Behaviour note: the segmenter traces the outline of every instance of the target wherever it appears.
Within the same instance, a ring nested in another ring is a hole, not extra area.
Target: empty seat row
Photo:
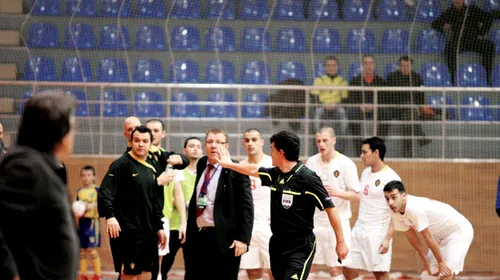
[[[466,121],[493,121],[497,120],[500,121],[500,108],[497,109],[497,118],[495,118],[493,108],[489,107],[491,104],[489,98],[485,96],[476,95],[472,96],[468,95],[463,97],[459,106],[451,96],[446,96],[446,119],[451,120],[456,120],[460,119]],[[440,108],[445,102],[445,98],[442,96],[429,96],[426,101],[431,107],[440,112]],[[457,107],[460,107],[460,117],[457,113]],[[500,107],[500,102],[498,104]]]
[[[339,32],[332,28],[317,28],[312,36],[312,51],[320,53],[338,53],[345,50],[349,53],[377,53],[377,44],[374,32],[370,28],[362,29],[354,28],[349,30],[346,38],[345,48],[342,47]],[[155,25],[145,25],[137,28],[136,33],[135,48],[139,50],[166,50],[167,46],[165,33],[162,27]],[[57,29],[54,25],[46,23],[37,23],[30,26],[28,37],[28,47],[37,48],[59,48],[59,38]],[[65,30],[63,47],[70,48],[92,49],[96,48],[95,37],[92,27],[86,24],[73,24]],[[188,25],[174,27],[170,35],[171,49],[176,50],[196,51],[202,49],[199,32],[196,27]],[[129,49],[130,45],[129,33],[127,27],[115,25],[104,25],[99,34],[99,48],[116,50]],[[282,28],[277,31],[275,39],[275,51],[284,52],[307,52],[304,32],[298,28]],[[233,51],[237,50],[234,32],[231,27],[211,27],[205,35],[205,49],[213,51]],[[262,28],[248,27],[243,30],[240,40],[239,50],[253,52],[271,51],[271,41],[269,32]],[[407,53],[409,44],[409,32],[405,29],[388,29],[383,32],[380,42],[380,52],[385,53]],[[416,40],[416,53],[442,53],[445,46],[445,38],[434,30],[430,29],[420,30]],[[497,49],[500,53],[500,30],[492,32],[490,36],[497,45]]]
[[[176,102],[170,105],[170,117],[188,117],[229,118],[233,118],[237,117],[237,106],[229,102],[236,102],[235,94],[218,92],[208,94],[205,101],[213,104],[201,106],[193,103],[200,101],[197,94],[187,92],[173,93],[169,101]],[[116,90],[108,90],[103,93],[102,110],[103,117],[125,117],[131,114],[140,117],[166,117],[165,105],[160,103],[164,101],[162,94],[152,91],[137,92],[133,97],[133,105],[129,111],[128,103],[130,102],[124,93]],[[243,105],[241,114],[243,118],[264,118],[265,108],[265,104],[267,100],[268,93],[243,93],[243,101],[249,105]],[[73,95],[78,102],[75,112],[76,116],[84,117],[101,115],[100,106],[101,101],[99,95],[95,100],[90,100],[85,92],[81,90],[71,90],[66,93]],[[17,113],[22,114],[26,101],[32,96],[32,92],[25,92]],[[227,102],[230,104],[223,104]]]
[[[136,0],[132,6],[132,0],[66,0],[65,15],[88,16],[119,16],[126,17],[130,16],[152,18],[162,18],[169,17],[179,19],[193,19],[204,18],[213,19],[217,18],[234,19],[238,11],[238,19],[257,20],[267,20],[270,14],[268,0],[240,0],[237,12],[235,0],[206,0],[205,12],[202,17],[202,0],[172,0],[172,5],[165,0]],[[342,11],[344,20],[357,21],[373,20],[372,14],[376,14],[379,21],[410,21],[410,10],[403,0],[380,0],[377,7],[370,7],[372,4],[370,0],[345,0]],[[305,11],[303,1],[289,0],[277,0],[272,14],[273,19],[280,20],[302,20],[306,19],[311,20],[340,20],[337,0],[309,0]],[[423,22],[431,21],[441,14],[441,1],[421,0],[415,3],[416,20]],[[39,15],[54,16],[62,14],[60,0],[32,0],[32,15]],[[99,14],[97,6],[98,1],[101,8]],[[369,11],[376,11],[370,15]]]
[[[200,65],[191,59],[177,60],[169,65],[168,81],[164,79],[164,67],[160,61],[153,59],[139,59],[133,64],[133,69],[130,73],[125,59],[107,58],[99,61],[95,81],[102,82],[128,82],[161,83],[167,81],[171,83],[196,83],[201,82],[200,75]],[[51,58],[40,56],[35,56],[25,62],[24,69],[24,80],[53,81],[57,80],[55,63]],[[94,81],[93,74],[90,63],[86,58],[71,57],[63,60],[61,67],[60,81],[76,81],[87,82]],[[218,61],[212,60],[207,63],[204,74],[204,83],[213,83],[232,84],[237,83],[233,62],[224,60]],[[240,70],[240,84],[272,84],[270,66],[262,61],[257,60],[245,62]],[[459,64],[457,84],[463,87],[487,87],[485,68],[481,64],[475,63]],[[426,63],[421,66],[420,73],[424,81],[424,86],[451,86],[449,70],[445,64],[439,63]],[[305,64],[295,61],[286,61],[278,64],[276,70],[276,84],[288,79],[297,79],[307,84],[314,80],[308,76]],[[361,73],[361,66],[359,62],[350,63],[347,75],[348,81]],[[312,72],[313,78],[322,76],[325,72],[322,61],[317,61]],[[493,72],[493,86],[500,87],[500,65],[496,65]],[[385,66],[383,76],[387,77],[388,73],[397,70],[398,65],[394,62]]]

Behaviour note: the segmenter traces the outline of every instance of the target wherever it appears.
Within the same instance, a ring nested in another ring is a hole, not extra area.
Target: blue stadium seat
[[[409,34],[407,30],[403,29],[389,29],[384,31],[382,36],[381,43],[381,53],[408,53],[409,39]]]
[[[336,0],[310,0],[308,6],[308,19],[316,21],[316,20],[335,21],[339,21],[339,16],[338,11],[339,13],[337,2]]]
[[[28,33],[28,47],[35,48],[54,48],[58,47],[58,32],[56,26],[46,23],[35,23],[30,26]]]
[[[160,83],[164,82],[164,76],[163,67],[160,61],[153,59],[140,59],[135,62],[133,74],[133,82],[150,83]]]
[[[423,22],[431,22],[439,16],[440,16],[441,12],[441,1],[431,0],[419,0],[414,2],[416,6],[415,9],[417,13],[416,20],[416,21]]]
[[[173,93],[171,97],[171,101],[178,102],[184,102],[179,104],[171,104],[170,109],[171,117],[190,117],[197,118],[201,117],[201,114],[199,105],[193,104],[191,103],[199,101],[198,96],[193,93]]]
[[[82,90],[76,89],[72,89],[74,90],[69,90],[65,93],[71,95],[76,99],[77,103],[75,112],[75,116],[80,117],[96,116],[100,115],[99,108],[99,104],[95,103],[90,104],[86,93]]]
[[[305,43],[304,34],[302,30],[298,28],[281,28],[277,34],[276,41],[277,51],[286,52],[305,52]]]
[[[416,44],[416,53],[440,53],[444,52],[445,44],[445,38],[438,32],[432,29],[426,29],[420,31],[417,37]]]
[[[370,5],[370,0],[345,0],[343,6],[343,16],[344,20],[349,21],[364,21],[372,18],[372,14],[368,14]]]
[[[205,117],[212,118],[233,118],[237,117],[237,105],[222,105],[219,103],[226,102],[235,102],[236,100],[234,95],[230,93],[222,93],[218,92],[216,93],[212,93],[208,95],[207,100],[209,102],[213,102],[214,105],[205,105]]]
[[[56,81],[56,70],[54,61],[50,58],[41,56],[34,56],[27,60],[24,66],[24,80],[52,81]]]
[[[240,3],[241,8],[239,14],[239,19],[256,20],[267,20],[269,16],[269,12],[268,1],[266,0],[245,0]]]
[[[164,0],[136,0],[135,15],[136,17],[145,18],[165,18],[166,16],[166,1]]]
[[[26,103],[33,95],[33,92],[31,91],[25,91],[23,95],[22,100],[19,104],[17,113],[18,115],[22,115],[23,114]]]
[[[197,63],[193,60],[189,59],[185,59],[183,60],[177,60],[170,65],[169,70],[169,82],[174,83],[199,83],[199,67]]]
[[[63,1],[55,0],[31,0],[31,4],[32,10],[31,15],[36,16],[56,16],[61,14],[60,2],[62,2]]]
[[[269,66],[262,61],[258,60],[249,61],[244,64],[241,69],[240,80],[240,84],[270,84],[270,70]]]
[[[70,28],[66,28],[65,32],[64,43],[64,47],[70,49],[77,48],[82,49],[86,49],[95,48],[95,38],[94,33],[92,27],[86,24],[74,23],[76,24],[72,24]]]
[[[312,46],[313,52],[320,53],[337,53],[341,52],[341,45],[340,36],[337,30],[332,28],[320,28],[315,30],[313,37]]]
[[[95,16],[97,15],[96,8],[96,4],[95,0],[67,0],[66,3],[66,15],[71,16],[75,15],[76,16],[90,17]]]
[[[397,63],[388,63],[390,64],[386,64],[384,71],[384,77],[382,78],[387,79],[388,74],[390,73],[398,70],[399,68],[399,64]]]
[[[267,52],[271,50],[270,35],[268,30],[264,32],[264,28],[254,27],[248,27],[243,30],[240,43],[240,50],[250,52],[260,52],[265,51]]]
[[[484,10],[489,12],[490,11],[499,11],[500,9],[500,1],[498,0],[485,0],[483,1],[484,5]]]
[[[158,104],[158,102],[162,102],[164,100],[159,93],[155,92],[139,92],[134,95],[134,115],[138,117],[165,117],[165,111],[164,104]]]
[[[177,26],[173,28],[171,38],[171,42],[172,50],[180,50],[193,51],[200,50],[200,37],[198,29],[196,27],[188,25],[184,25],[182,26]]]
[[[210,60],[207,64],[205,71],[205,83],[214,83],[231,84],[235,84],[235,69],[233,64],[231,61],[221,60],[223,61]]]
[[[205,18],[210,19],[216,19],[220,17],[222,19],[234,19],[235,17],[235,1],[231,0],[208,0],[207,5],[205,11]]]
[[[70,82],[92,82],[92,72],[89,61],[85,58],[71,57],[70,58],[64,59],[62,63],[60,80]]]
[[[495,87],[500,87],[500,64],[498,64],[493,68],[492,75],[492,86]]]
[[[175,19],[199,19],[200,17],[200,11],[201,1],[197,0],[172,0],[173,6],[170,16]],[[169,3],[169,7],[172,4]]]
[[[482,64],[476,63],[466,63],[458,65],[458,79],[456,82],[457,86],[466,87],[488,87],[486,76],[486,71]]]
[[[314,75],[313,79],[323,76],[326,72],[324,64],[324,61],[317,61],[314,65]],[[342,69],[339,65],[338,70],[338,74],[339,76],[343,76]]]
[[[121,17],[129,17],[131,14],[131,0],[101,0],[101,16],[108,17],[117,17],[119,12]]]
[[[375,36],[372,30],[367,28],[365,29],[359,28],[359,29],[355,28],[349,30],[347,38],[347,53],[360,53],[364,54],[371,53],[376,53],[376,41]]]
[[[274,19],[283,20],[304,20],[304,12],[303,5],[302,1],[290,0],[277,0],[277,1],[273,16]]]
[[[235,42],[235,35],[233,29],[230,27],[220,26],[218,27],[211,27],[208,31],[205,36],[205,45],[207,50],[214,51],[234,51],[236,43]]]
[[[137,28],[136,34],[135,47],[138,50],[165,50],[166,48],[165,35],[163,30],[160,26],[156,25],[145,25]]]
[[[101,49],[116,50],[120,50],[129,49],[130,47],[128,30],[126,26],[121,26],[121,31],[116,24],[111,25],[105,25],[100,32],[99,46]]]
[[[490,101],[488,97],[484,96],[464,96],[462,100],[462,105],[471,106],[474,107],[461,108],[461,119],[467,121],[492,121],[494,120],[493,116],[493,112],[491,108],[485,107],[490,105]]]
[[[451,86],[451,81],[449,72],[448,68],[446,64],[440,63],[426,63],[421,66],[420,74],[423,80],[425,86],[436,87],[446,87]]]
[[[380,0],[378,8],[378,20],[385,22],[395,22],[408,21],[409,19],[406,5],[403,0]]]
[[[129,77],[128,68],[126,63],[124,59],[109,58],[105,58],[99,62],[98,67],[97,78],[96,76],[98,82],[110,82],[125,83],[129,82]]]
[[[266,104],[255,104],[258,103],[266,103],[267,101],[267,95],[269,94],[263,93],[244,93],[243,98],[243,102],[244,102],[248,104],[253,104],[251,105],[242,105],[242,117],[245,118],[264,118],[267,116],[264,116]]]
[[[128,111],[127,107],[125,94],[121,92],[114,90],[108,90],[104,92],[103,101],[104,101],[103,106],[103,117],[124,117],[128,116]]]
[[[287,62],[283,62],[279,64],[277,71],[277,83],[279,83],[285,80],[290,79],[296,79],[301,81],[305,84],[307,84],[308,83],[307,74],[305,66],[301,63],[296,61],[289,61]]]
[[[500,54],[500,29],[496,29],[498,30],[491,31],[489,34],[489,39],[494,43],[495,47],[495,52],[496,54]]]
[[[457,120],[456,105],[451,96],[446,96],[446,105],[452,105],[454,106],[447,107],[447,114],[446,118],[450,120]],[[427,99],[427,104],[431,107],[437,110],[441,108],[441,107],[444,103],[443,96],[428,96]]]

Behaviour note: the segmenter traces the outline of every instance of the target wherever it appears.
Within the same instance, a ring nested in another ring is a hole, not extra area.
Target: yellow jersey
[[[311,93],[319,97],[319,101],[323,104],[338,104],[342,103],[342,99],[346,99],[348,96],[348,90],[312,90]],[[316,78],[313,85],[316,86],[348,86],[347,82],[341,76],[337,76],[333,78],[333,79],[326,75]]]
[[[83,187],[77,190],[76,196],[76,200],[82,201],[86,203],[86,204],[91,203],[97,203],[98,197],[98,192],[99,188],[95,185],[92,185],[87,187]],[[99,218],[98,210],[97,205],[96,207],[89,210],[83,215],[83,217],[88,218]]]

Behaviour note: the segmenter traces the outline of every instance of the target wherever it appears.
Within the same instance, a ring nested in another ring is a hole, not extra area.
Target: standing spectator
[[[69,194],[66,186],[57,173],[61,162],[72,153],[74,137],[73,98],[60,91],[44,91],[28,100],[20,124],[16,146],[11,148],[0,162],[0,279],[76,279],[78,264],[78,240],[74,217],[71,210]]]
[[[0,123],[0,156],[5,153],[7,152],[7,148],[4,143],[3,137],[4,131],[3,125],[4,124]]]
[[[372,133],[365,131],[362,135],[361,122],[368,120],[373,120],[373,101],[374,103],[373,95],[373,91],[369,90],[363,90],[361,91],[351,91],[346,103],[357,104],[361,106],[357,107],[348,107],[348,119],[356,122],[354,122],[349,124],[351,134],[355,137],[352,142],[353,146],[352,148],[354,153],[350,155],[357,155],[359,152],[359,148],[361,145],[361,137],[365,135],[372,135]],[[375,73],[376,66],[375,64],[374,55],[367,54],[362,57],[362,70],[361,74],[353,78],[350,83],[351,86],[365,86],[369,87],[386,86],[386,82]]]
[[[449,34],[445,50],[445,56],[451,76],[452,82],[456,83],[456,71],[458,54],[463,51],[470,51],[482,54],[482,63],[486,69],[488,83],[491,84],[491,76],[494,53],[494,45],[487,37],[493,21],[491,14],[488,13],[476,6],[464,4],[464,0],[453,0],[453,5],[446,10],[436,19],[432,23],[432,28],[442,33]]]
[[[434,111],[427,107],[419,107],[418,109],[408,108],[387,107],[379,109],[379,120],[386,121],[395,119],[406,123],[400,125],[403,137],[410,137],[415,136],[420,137],[424,137],[425,135],[420,124],[411,123],[416,120],[420,120],[424,117],[432,116]],[[420,75],[412,70],[413,60],[406,56],[402,56],[399,60],[399,69],[390,73],[387,77],[387,86],[398,87],[418,87],[423,86],[423,81]],[[389,92],[382,94],[379,103],[383,104],[400,105],[424,105],[425,101],[424,92],[418,91],[403,91],[399,92]],[[403,157],[413,157],[413,139],[403,139]],[[384,137],[388,135],[390,124],[379,122],[378,131],[379,136]],[[426,145],[431,141],[427,139],[421,138],[417,140],[420,145]]]
[[[316,122],[317,120],[316,130],[318,130],[322,127],[327,126],[331,126],[342,135],[345,135],[347,131],[347,114],[345,108],[341,106],[341,103],[348,98],[348,90],[312,90],[311,94],[318,96],[319,100],[320,106],[317,106],[316,113]],[[314,84],[316,86],[347,86],[347,81],[340,76],[338,72],[339,68],[338,63],[338,59],[334,56],[328,56],[325,60],[324,64],[326,73],[322,76],[315,79]],[[326,120],[337,120],[342,122],[334,124]],[[339,145],[338,150],[345,153],[344,147]]]

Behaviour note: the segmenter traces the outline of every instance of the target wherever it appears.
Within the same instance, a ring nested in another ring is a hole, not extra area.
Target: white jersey
[[[381,229],[379,230],[385,234],[390,224],[391,212],[392,212],[386,203],[383,190],[385,185],[389,182],[394,180],[401,181],[399,175],[387,165],[383,169],[373,174],[370,167],[366,168],[362,173],[360,181],[360,186],[361,190],[358,220],[357,220],[356,224],[365,227]]]
[[[460,213],[451,206],[445,203],[427,198],[408,195],[405,213],[403,214],[391,212],[391,215],[395,230],[402,231],[407,231],[410,227],[419,232],[427,228],[431,231],[432,235],[440,239],[443,239],[453,232],[460,230],[460,226],[468,224],[468,220]]]
[[[256,177],[249,176],[251,183],[251,187],[253,199],[254,207],[254,225],[264,225],[268,226],[270,223],[270,208],[271,200],[270,202],[271,191],[270,187],[262,186],[260,178]],[[264,167],[272,167],[272,159],[269,155],[265,155],[262,159],[258,164],[259,166]],[[248,165],[248,158],[240,162]]]
[[[336,191],[351,191],[360,192],[357,168],[354,162],[346,156],[338,152],[337,151],[334,159],[328,164],[323,163],[320,153],[313,156],[307,161],[306,166],[315,172],[321,179],[324,185],[332,186]],[[350,201],[336,197],[332,197],[332,201],[337,209],[339,216],[341,220],[346,220],[350,219],[352,215]],[[329,227],[330,223],[327,214],[323,211],[316,209],[314,219],[315,227]]]

